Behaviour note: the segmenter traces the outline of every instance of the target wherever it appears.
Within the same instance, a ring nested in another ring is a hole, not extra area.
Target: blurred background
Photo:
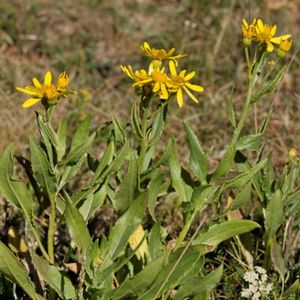
[[[266,23],[278,24],[278,34],[292,33],[293,37],[293,48],[285,59],[287,64],[299,48],[300,26],[300,0],[245,1],[239,0],[168,0],[65,0],[61,1],[31,0],[0,1],[0,125],[0,152],[11,142],[16,143],[17,152],[26,152],[28,137],[38,135],[35,123],[35,110],[42,111],[42,107],[38,105],[28,109],[22,109],[21,104],[27,97],[16,91],[15,86],[30,85],[32,76],[42,79],[46,71],[51,70],[55,77],[64,70],[70,74],[71,80],[70,88],[78,91],[77,95],[69,99],[62,100],[58,107],[58,118],[68,117],[72,126],[87,115],[93,116],[93,127],[97,128],[101,123],[110,120],[112,114],[125,123],[128,119],[131,105],[135,97],[130,81],[124,75],[119,68],[120,64],[130,64],[135,68],[145,67],[147,63],[137,47],[146,40],[154,47],[168,49],[174,46],[178,53],[189,53],[188,57],[181,60],[181,65],[189,70],[196,70],[195,83],[205,86],[205,92],[199,95],[200,104],[196,105],[187,99],[183,109],[179,109],[174,100],[170,105],[166,135],[175,137],[179,146],[178,151],[182,159],[188,158],[182,120],[188,121],[196,132],[205,150],[209,153],[212,165],[222,157],[232,129],[226,117],[226,102],[235,86],[234,104],[238,112],[245,100],[246,84],[246,75],[244,55],[240,29],[241,19],[245,18],[249,21],[256,17],[262,18]],[[275,164],[279,164],[287,158],[289,147],[300,148],[299,140],[300,114],[299,53],[298,53],[276,94],[269,95],[258,103],[258,120],[262,120],[270,103],[275,99],[275,108],[267,132],[266,140],[268,149],[272,150]],[[253,130],[253,122],[249,120],[249,131]]]

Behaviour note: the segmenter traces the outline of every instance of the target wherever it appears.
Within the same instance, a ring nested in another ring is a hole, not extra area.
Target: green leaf
[[[87,227],[84,221],[83,217],[79,211],[73,204],[69,199],[67,199],[65,213],[65,218],[71,237],[74,242],[76,246],[83,250],[85,253],[87,249],[91,242],[91,238]]]
[[[113,159],[114,154],[115,150],[114,142],[112,140],[107,147],[103,155],[103,156],[97,166],[94,173],[94,177],[93,182],[95,182],[95,180],[101,176],[106,167],[110,165]]]
[[[206,233],[201,234],[191,243],[194,245],[207,245],[207,252],[213,251],[220,243],[234,236],[242,234],[251,231],[256,228],[258,228],[261,226],[259,224],[253,221],[247,220],[229,220],[231,221],[226,221],[222,223],[211,226]]]
[[[164,252],[164,245],[163,247],[161,232],[163,229],[160,222],[156,222],[152,227],[149,234],[149,240],[148,244],[150,255],[153,261],[155,259]]]
[[[167,265],[164,265],[155,280],[144,294],[139,294],[138,300],[158,299],[165,291],[169,291],[175,287],[181,284],[183,279],[185,279],[188,274],[192,272],[194,268],[198,268],[202,255],[196,250],[192,249],[188,249],[182,257],[182,252],[185,249],[179,249],[172,254]]]
[[[70,165],[75,164],[91,149],[96,133],[94,132],[90,137],[89,134],[89,128],[91,120],[88,116],[80,125],[79,127],[74,134],[73,138],[72,139],[70,150],[65,161],[66,164]]]
[[[265,224],[266,232],[267,236],[275,236],[277,231],[281,225],[284,217],[284,202],[282,194],[280,190],[276,190],[276,192],[272,195],[266,208]]]
[[[113,300],[122,299],[129,295],[138,295],[143,292],[149,287],[156,277],[160,271],[163,266],[164,261],[165,257],[164,254],[144,267],[143,270],[133,277],[127,280],[123,283],[115,290],[112,293],[108,298]]]
[[[244,149],[252,150],[256,150],[259,148],[260,140],[263,134],[261,133],[257,134],[252,134],[241,137],[238,141],[236,146],[236,150],[246,150]]]
[[[9,145],[4,151],[0,158],[0,192],[5,199],[15,206],[22,209],[26,219],[31,224],[31,210],[34,204],[31,195],[23,182],[13,178],[13,164],[12,145]]]
[[[136,158],[134,151],[131,154],[131,159],[130,159],[127,173],[122,180],[120,185],[120,189],[115,198],[113,202],[115,209],[122,213],[128,208],[133,201],[135,197],[135,193],[137,188],[137,182],[138,178],[137,176],[138,170]]]
[[[33,263],[35,266],[37,270],[43,279],[57,292],[61,299],[76,299],[76,291],[72,283],[68,277],[58,270],[58,268],[52,265],[49,265],[47,261],[44,259],[40,257],[33,252],[32,251],[31,255]]]
[[[157,175],[152,178],[149,184],[148,191],[148,202],[147,200],[149,212],[153,220],[156,221],[155,213],[155,209],[158,196],[161,189],[162,184],[163,180],[163,174],[159,173]]]
[[[138,114],[137,109],[137,105],[135,102],[132,106],[131,113],[131,124],[135,134],[137,138],[137,139],[141,140],[143,139],[143,135],[140,127],[141,121],[141,120]]]
[[[127,210],[118,220],[111,230],[109,237],[109,242],[111,258],[114,259],[117,257],[127,244],[128,240],[130,236],[136,229],[140,225],[141,221],[145,214],[146,194],[145,192],[135,199]]]
[[[224,188],[225,189],[229,188],[229,187],[233,188],[237,188],[242,187],[249,182],[254,175],[261,169],[262,169],[267,162],[267,159],[265,159],[263,160],[248,171],[244,173],[239,175],[232,179],[227,181],[225,181]]]
[[[51,202],[55,200],[54,199],[56,191],[56,181],[55,176],[51,173],[49,163],[48,161],[45,153],[39,145],[32,139],[30,139],[30,143],[31,161],[33,173],[36,180],[39,184],[42,189],[46,192]]]
[[[114,129],[115,141],[123,144],[124,143],[126,139],[126,135],[124,130],[120,124],[114,116],[112,116],[113,127]]]
[[[51,168],[54,169],[54,160],[53,147],[56,148],[57,148],[57,143],[58,143],[56,134],[52,128],[51,125],[44,122],[41,115],[37,113],[37,118],[39,130],[42,137],[42,139],[46,147],[46,149]]]
[[[188,140],[189,147],[190,151],[190,165],[194,175],[199,179],[202,184],[206,184],[207,168],[208,170],[207,161],[205,155],[201,147],[195,134],[191,128],[187,123],[184,123],[185,128]]]
[[[255,103],[256,102],[263,96],[275,90],[278,86],[281,81],[282,81],[283,77],[285,74],[288,66],[285,66],[281,68],[276,75],[273,80],[270,81],[266,84],[259,88],[252,98],[251,101],[251,103]]]
[[[169,165],[172,183],[172,185],[177,193],[181,202],[189,202],[191,198],[192,190],[192,188],[187,185],[184,181],[181,174],[181,167],[179,161],[177,160],[175,146],[173,141],[171,148],[172,146],[172,148],[169,159]]]
[[[65,118],[60,122],[57,135],[58,143],[56,150],[57,150],[57,160],[60,161],[63,157],[65,153],[66,149],[67,136],[67,132],[68,126],[67,119]]]
[[[173,300],[181,300],[185,299],[189,296],[194,296],[200,293],[207,292],[207,293],[211,292],[220,281],[223,273],[223,265],[219,266],[216,270],[211,272],[207,275],[203,277],[198,277],[190,278],[184,282],[182,286],[177,291]]]
[[[0,272],[2,273],[8,278],[12,281],[19,285],[26,293],[31,299],[37,299],[37,295],[34,288],[33,284],[30,280],[27,273],[26,269],[21,265],[11,251],[0,241]]]
[[[235,140],[234,139],[230,144],[223,158],[217,167],[213,174],[212,179],[214,181],[220,177],[227,174],[231,169],[234,159],[236,151],[235,143],[236,144]]]
[[[272,238],[272,240],[268,242],[272,243],[271,244],[271,257],[274,267],[274,268],[280,275],[282,281],[284,281],[286,268],[285,264],[285,260],[284,260],[281,247],[277,242],[275,238]]]
[[[165,118],[167,105],[163,105],[156,113],[155,118],[154,116],[150,135],[148,140],[149,142],[149,147],[157,143],[163,131],[165,124]]]
[[[230,205],[230,210],[234,210],[240,207],[246,203],[251,197],[251,182],[250,182],[246,184],[238,194],[234,200],[231,206]]]

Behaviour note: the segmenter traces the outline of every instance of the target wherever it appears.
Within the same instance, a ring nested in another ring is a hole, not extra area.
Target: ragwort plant
[[[46,110],[44,114],[35,113],[41,140],[29,139],[30,158],[13,155],[13,146],[7,147],[0,158],[0,192],[5,199],[21,211],[25,222],[21,237],[17,239],[17,227],[9,231],[10,244],[0,243],[0,272],[33,299],[208,299],[223,291],[220,282],[225,284],[227,271],[222,263],[215,259],[222,242],[232,239],[228,249],[239,266],[249,286],[239,283],[237,300],[241,297],[256,299],[271,297],[282,299],[297,293],[300,287],[289,258],[296,254],[296,246],[289,243],[298,238],[291,233],[292,226],[299,226],[299,187],[297,183],[300,168],[296,149],[292,150],[288,161],[279,177],[274,172],[269,154],[265,159],[262,138],[272,112],[272,104],[262,124],[254,123],[253,134],[242,135],[249,113],[260,99],[277,89],[288,67],[279,60],[271,65],[274,50],[282,58],[291,47],[290,34],[276,37],[276,28],[256,19],[250,24],[243,20],[242,30],[247,64],[248,88],[242,111],[238,119],[231,99],[228,100],[228,116],[233,128],[232,137],[225,154],[215,170],[209,170],[206,156],[195,133],[188,124],[184,123],[190,156],[188,169],[182,167],[176,154],[175,141],[171,136],[162,155],[157,150],[168,114],[168,104],[174,97],[181,109],[186,97],[198,104],[196,94],[205,91],[202,86],[190,82],[196,75],[195,71],[180,70],[180,61],[187,55],[175,53],[175,49],[168,50],[152,48],[147,41],[140,46],[141,52],[150,59],[146,69],[133,70],[131,66],[120,67],[131,80],[138,96],[132,106],[130,124],[124,125],[114,118],[91,133],[89,117],[82,121],[69,141],[67,119],[63,119],[55,129],[50,119],[60,101],[76,91],[68,90],[69,78],[65,72],[59,75],[56,85],[52,81],[52,74],[47,71],[43,84],[33,77],[33,85],[16,89],[31,96],[23,104],[24,109],[40,101]],[[175,193],[178,205],[184,216],[184,224],[177,236],[169,236],[162,220],[158,217],[159,203]],[[88,228],[89,222],[104,204],[112,206],[117,217],[109,232],[96,239]],[[71,187],[74,179],[83,174],[83,164],[86,160],[89,168],[89,180],[82,186]],[[17,160],[24,168],[29,181],[25,183],[14,177],[14,166]],[[261,217],[252,219],[245,206],[255,201],[259,203]],[[102,157],[93,157],[91,152],[97,140],[105,141],[105,148]],[[224,196],[228,204],[216,215],[207,214],[207,209],[222,202]],[[66,230],[70,239],[68,245],[59,234]],[[260,234],[254,235],[249,232],[255,229]],[[256,276],[255,271],[260,272],[262,278]]]

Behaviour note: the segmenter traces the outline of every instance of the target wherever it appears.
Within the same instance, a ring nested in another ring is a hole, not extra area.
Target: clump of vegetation
[[[248,92],[241,111],[237,113],[232,101],[234,93],[227,103],[227,115],[232,128],[231,139],[221,160],[215,168],[209,168],[208,159],[195,133],[186,121],[184,125],[189,154],[189,167],[182,167],[177,155],[175,137],[170,137],[161,152],[161,139],[167,121],[169,104],[175,98],[179,107],[183,108],[186,97],[198,104],[205,87],[191,81],[196,75],[195,71],[180,70],[180,63],[186,54],[176,54],[176,49],[152,48],[146,41],[139,48],[149,60],[146,67],[134,71],[131,65],[121,67],[124,73],[131,78],[138,98],[132,104],[130,122],[124,123],[113,117],[111,121],[100,125],[95,131],[90,129],[91,118],[87,117],[78,126],[74,134],[69,136],[67,118],[63,118],[56,127],[51,119],[59,109],[60,101],[77,92],[69,89],[69,75],[61,72],[55,84],[49,71],[45,75],[43,84],[35,76],[32,81],[34,86],[18,87],[18,91],[31,95],[22,105],[27,108],[41,102],[45,113],[36,113],[36,121],[40,136],[39,140],[29,139],[30,157],[15,156],[13,146],[8,146],[0,157],[0,192],[7,202],[18,209],[23,220],[8,230],[6,243],[0,242],[0,272],[10,281],[2,280],[1,290],[16,298],[49,299],[206,299],[218,297],[260,299],[292,299],[299,295],[299,286],[297,258],[299,232],[293,229],[299,227],[299,157],[296,149],[291,149],[288,160],[279,175],[274,169],[270,155],[266,153],[262,139],[273,110],[272,101],[261,125],[255,116],[251,133],[244,133],[245,124],[252,109],[256,115],[256,106],[262,98],[277,89],[288,67],[283,58],[292,46],[291,34],[276,36],[277,27],[255,19],[250,24],[243,19],[242,30],[245,53]],[[108,210],[111,215],[110,228],[100,229],[98,234],[90,229],[94,218],[106,218]],[[14,167],[17,162],[22,166],[28,180],[15,178]],[[101,142],[103,151],[95,157],[95,148]],[[176,230],[168,228],[177,220]]]

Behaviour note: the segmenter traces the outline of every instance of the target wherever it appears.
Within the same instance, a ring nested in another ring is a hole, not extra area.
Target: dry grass
[[[131,64],[138,67],[145,63],[136,46],[146,40],[155,46],[175,47],[181,52],[189,53],[189,57],[184,61],[187,68],[199,70],[197,79],[206,89],[205,93],[200,97],[201,103],[198,107],[187,101],[185,108],[180,111],[175,104],[170,106],[169,121],[167,127],[167,135],[177,136],[181,157],[187,157],[182,126],[182,119],[188,121],[196,131],[205,148],[211,155],[211,165],[220,159],[229,136],[231,129],[226,117],[226,100],[234,84],[236,88],[234,103],[239,109],[244,101],[245,83],[244,60],[240,37],[240,23],[242,17],[250,18],[259,16],[272,23],[277,23],[280,33],[290,32],[296,37],[300,37],[300,2],[296,0],[292,1],[232,1],[185,0],[181,1],[143,0],[101,0],[27,1],[18,0],[14,1],[1,1],[0,6],[0,61],[1,65],[0,80],[1,125],[0,138],[0,152],[13,140],[21,151],[25,150],[28,137],[36,134],[34,115],[34,109],[23,110],[20,105],[25,98],[15,91],[15,86],[28,84],[33,75],[41,77],[49,68],[56,74],[64,70],[68,71],[72,78],[71,87],[78,90],[79,94],[71,101],[65,101],[59,105],[60,116],[70,116],[71,122],[88,114],[93,116],[95,127],[101,122],[109,120],[112,113],[125,122],[128,118],[130,107],[134,94],[129,82],[125,79],[119,68],[119,64]],[[300,88],[297,84],[300,61],[297,55],[279,91],[275,96],[275,110],[267,133],[269,149],[273,151],[276,162],[280,163],[287,155],[287,149],[292,146],[299,148],[299,106]],[[273,99],[267,97],[258,106],[258,120],[262,119],[269,104]],[[294,51],[299,48],[299,38],[294,38]]]

